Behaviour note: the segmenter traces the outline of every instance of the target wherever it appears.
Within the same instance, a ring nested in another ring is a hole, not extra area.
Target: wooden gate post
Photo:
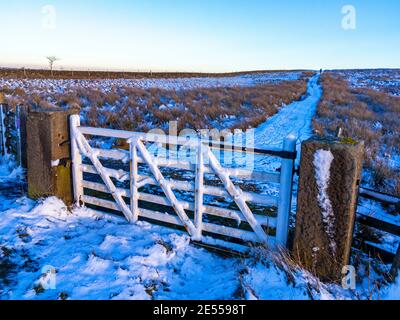
[[[342,269],[349,264],[360,179],[361,175],[364,150],[364,143],[354,141],[350,139],[327,139],[313,138],[303,143],[302,147],[296,221],[296,230],[293,248],[294,256],[302,266],[306,268],[316,275],[325,280],[336,281],[342,278]]]
[[[78,113],[77,109],[70,110],[51,108],[53,109],[40,109],[29,112],[27,120],[27,159],[28,193],[30,198],[36,199],[48,196],[56,196],[63,200],[67,205],[71,205],[73,201],[71,171],[69,127],[68,119],[69,115]]]

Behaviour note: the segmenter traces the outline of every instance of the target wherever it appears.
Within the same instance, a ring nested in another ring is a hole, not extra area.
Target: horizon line
[[[135,69],[131,68],[127,69],[121,69],[115,68],[109,69],[97,67],[88,68],[78,67],[71,67],[55,66],[52,71],[63,72],[86,72],[123,73],[171,73],[192,74],[190,73],[199,74],[233,74],[240,73],[275,72],[313,71],[317,71],[321,69],[302,68],[288,69],[282,68],[260,69],[250,69],[225,71],[221,72],[215,71],[181,70],[163,69]],[[21,64],[16,64],[12,65],[8,64],[0,64],[0,69],[19,70],[23,69],[37,71],[50,71],[50,69],[43,66],[35,65],[26,66]],[[400,67],[358,67],[354,68],[322,68],[322,70],[327,71],[354,70],[395,70],[400,69]]]

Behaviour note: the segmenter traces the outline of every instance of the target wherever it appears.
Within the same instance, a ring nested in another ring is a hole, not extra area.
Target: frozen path
[[[254,130],[254,144],[256,148],[264,149],[268,149],[269,147],[282,148],[284,139],[292,133],[297,139],[297,149],[298,153],[297,164],[299,164],[301,143],[312,136],[312,119],[317,110],[318,104],[322,95],[322,89],[318,82],[320,75],[316,73],[309,81],[304,100],[296,101],[287,106],[282,108],[278,113],[271,117],[264,123]],[[254,166],[259,171],[266,171],[268,172],[277,170],[281,166],[281,162],[278,158],[256,155],[254,159]],[[276,195],[278,190],[269,188],[265,191]]]
[[[320,75],[318,74],[310,78],[305,100],[297,101],[285,107],[279,112],[269,119],[255,130],[255,146],[258,148],[277,147],[281,147],[284,139],[290,134],[294,134],[298,139],[298,149],[300,146],[301,142],[309,138],[312,134],[311,123],[317,109],[318,103],[322,95],[322,89],[318,83]]]

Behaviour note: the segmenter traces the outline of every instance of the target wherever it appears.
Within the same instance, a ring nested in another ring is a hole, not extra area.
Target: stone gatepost
[[[342,269],[349,264],[356,212],[359,185],[361,175],[364,151],[364,143],[354,141],[350,139],[327,139],[313,138],[303,143],[302,148],[298,195],[295,237],[293,247],[293,253],[299,264],[324,280],[337,281],[342,278]]]
[[[69,123],[68,121],[69,115],[78,113],[77,109],[70,110],[51,108],[53,109],[40,109],[29,112],[27,119],[27,159],[28,193],[30,198],[36,199],[48,196],[56,196],[63,200],[67,205],[71,205],[73,201],[70,152]]]

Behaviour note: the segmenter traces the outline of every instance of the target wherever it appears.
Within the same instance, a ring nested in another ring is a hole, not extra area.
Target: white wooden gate
[[[189,143],[196,151],[196,163],[172,160],[167,157],[156,157],[149,152],[148,146],[155,143],[170,145],[187,146],[189,140],[182,138],[148,134],[80,126],[80,116],[74,115],[70,118],[71,132],[71,142],[74,194],[75,201],[80,205],[85,204],[122,212],[128,221],[135,222],[142,218],[178,226],[183,226],[194,240],[202,241],[204,234],[222,236],[247,242],[286,246],[288,235],[289,216],[291,205],[294,162],[296,155],[296,138],[288,137],[284,142],[283,150],[248,150],[244,148],[234,151],[260,153],[282,158],[281,172],[270,173],[223,167],[211,150],[217,147],[199,139]],[[233,181],[237,177],[264,183],[279,183],[279,197],[244,191]],[[91,147],[86,136],[108,137],[126,140],[130,147],[129,153],[122,150],[108,150]],[[194,182],[165,178],[161,168],[172,168],[194,172]],[[206,204],[203,198],[207,195],[229,199],[235,204],[235,209]],[[105,167],[99,159],[111,159],[115,161],[130,161],[130,172]],[[277,217],[254,213],[250,208],[253,204],[277,208]],[[246,223],[248,229],[220,224],[216,219],[210,221],[204,217],[209,216]],[[164,213],[160,210],[151,210],[141,207],[140,202],[152,203],[157,206],[173,208],[174,214]],[[206,185],[205,174],[214,174],[221,182],[219,186]],[[194,202],[180,199],[174,193],[178,190],[193,193]],[[143,188],[149,185],[158,186],[162,191],[162,196],[143,192]],[[87,194],[84,190],[93,190],[111,195],[113,201]],[[100,175],[102,183],[85,180],[84,173]],[[129,189],[115,186],[117,181],[129,180]],[[139,164],[148,168],[149,174],[145,175],[139,171]],[[82,161],[84,156],[86,163]],[[275,235],[271,235],[275,229]]]

